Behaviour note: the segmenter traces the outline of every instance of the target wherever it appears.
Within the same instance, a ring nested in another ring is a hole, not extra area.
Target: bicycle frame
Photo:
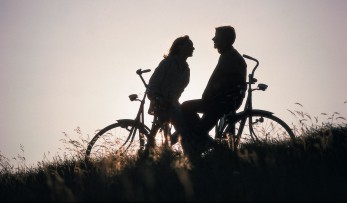
[[[139,130],[143,132],[145,132],[150,133],[150,129],[144,124],[144,106],[147,94],[147,91],[145,91],[144,95],[142,100],[138,99],[138,98],[137,94],[133,94],[129,95],[129,99],[132,101],[140,101],[140,106],[136,116],[134,120],[135,120],[136,124],[130,131],[129,135],[123,145],[124,146],[130,141],[130,142],[126,150],[129,148],[135,137],[136,131]],[[142,76],[142,73],[150,72],[150,69],[143,70],[139,69],[136,72],[140,77],[143,83],[146,88],[146,90],[148,86]],[[121,124],[128,125],[129,122],[133,122],[132,121],[131,119],[120,119],[116,121]]]
[[[235,114],[233,112],[231,113],[226,114],[217,122],[215,130],[216,130],[216,136],[222,137],[222,129],[225,124],[225,122],[229,122],[227,120],[228,118],[231,122],[230,121],[231,124],[233,120],[236,120],[241,117],[245,118],[241,121],[239,132],[242,132],[245,125],[245,123],[248,117],[249,125],[249,130],[252,137],[253,137],[254,133],[252,126],[253,120],[252,122],[252,117],[251,112],[263,112],[261,113],[272,115],[273,113],[268,111],[262,110],[256,110],[258,109],[253,110],[252,99],[252,92],[256,90],[260,90],[265,91],[267,87],[267,85],[262,83],[258,84],[258,88],[252,89],[252,85],[256,83],[258,81],[257,80],[254,76],[255,71],[259,65],[259,61],[256,59],[247,55],[243,55],[243,57],[256,62],[256,64],[252,71],[248,76],[247,89],[247,96],[245,104],[243,111],[240,112]],[[232,133],[233,137],[231,138],[233,143],[232,144],[236,146],[238,146],[240,141],[240,137],[236,135],[235,130],[235,126],[234,126],[231,133]],[[243,116],[246,114],[248,116]],[[257,139],[256,136],[255,139]]]
[[[138,74],[146,88],[146,90],[142,99],[142,100],[138,99],[138,96],[135,94],[129,95],[129,99],[132,101],[140,101],[140,106],[136,116],[134,120],[135,120],[136,124],[130,131],[129,135],[123,145],[124,146],[130,141],[129,145],[127,146],[129,147],[133,141],[135,137],[136,131],[139,130],[144,133],[141,134],[148,134],[147,141],[150,145],[154,145],[155,141],[155,135],[160,128],[162,128],[165,130],[165,134],[167,134],[169,130],[166,125],[162,126],[158,119],[158,118],[155,114],[154,116],[151,128],[149,129],[144,123],[144,106],[147,95],[147,91],[148,85],[142,76],[142,73],[150,72],[152,70],[148,69],[144,70],[139,69],[135,72]],[[126,125],[133,121],[130,119],[121,119],[116,121],[118,122],[118,123]],[[141,143],[142,147],[144,143]],[[166,141],[166,137],[165,135],[165,139]]]

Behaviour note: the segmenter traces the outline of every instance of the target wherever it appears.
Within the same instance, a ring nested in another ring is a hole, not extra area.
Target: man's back
[[[242,56],[238,53],[239,52],[232,47],[230,49],[221,54],[217,65],[208,82],[203,94],[202,98],[210,100],[220,96],[231,90],[236,88],[239,85],[246,88],[246,69],[247,65],[245,61]]]

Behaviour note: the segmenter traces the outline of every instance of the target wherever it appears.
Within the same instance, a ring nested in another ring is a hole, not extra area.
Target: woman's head
[[[168,56],[172,56],[182,54],[182,55],[186,55],[187,57],[192,56],[193,50],[195,49],[193,46],[193,44],[188,35],[184,35],[186,36],[179,37],[176,39],[174,41],[169,51],[169,52]]]

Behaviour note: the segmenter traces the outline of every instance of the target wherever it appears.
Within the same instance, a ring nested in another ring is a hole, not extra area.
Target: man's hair
[[[179,51],[179,46],[184,45],[187,41],[191,40],[190,39],[188,35],[183,35],[185,36],[179,37],[176,39],[174,41],[169,51],[168,57],[169,56],[177,55]]]
[[[222,35],[225,39],[226,40],[232,45],[235,41],[236,37],[235,29],[231,26],[222,26],[215,28],[217,30],[215,31],[222,34]]]

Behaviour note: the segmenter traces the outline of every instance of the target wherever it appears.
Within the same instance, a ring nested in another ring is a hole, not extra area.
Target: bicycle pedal
[[[210,154],[216,149],[213,148],[209,148],[211,149],[208,149],[202,152],[201,154],[201,158],[205,158],[206,157]]]

